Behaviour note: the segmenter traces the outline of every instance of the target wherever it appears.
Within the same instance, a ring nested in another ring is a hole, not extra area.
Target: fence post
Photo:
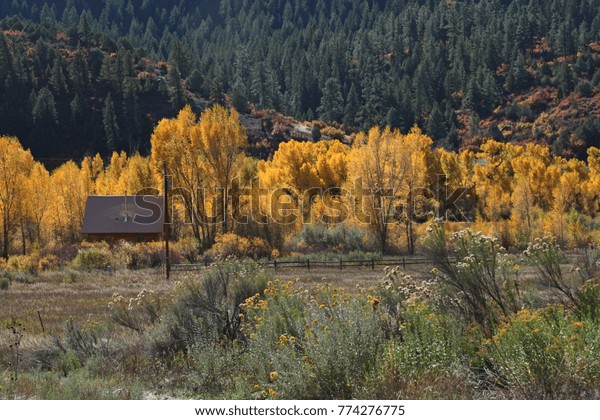
[[[407,269],[406,268],[406,261],[404,255],[402,259],[403,270]]]
[[[309,272],[311,270],[310,263],[310,259],[307,259],[307,268]]]
[[[375,270],[375,264],[373,256],[371,259],[371,266],[372,270]]]
[[[274,269],[277,269],[277,260],[275,259],[273,263],[274,265]]]
[[[343,268],[343,262],[341,258],[340,257],[339,264],[339,269],[342,270]]]

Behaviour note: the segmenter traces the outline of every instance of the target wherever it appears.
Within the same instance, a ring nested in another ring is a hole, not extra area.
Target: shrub
[[[213,265],[200,279],[189,281],[181,286],[171,306],[167,309],[162,321],[152,332],[153,343],[152,350],[159,354],[187,351],[193,346],[201,347],[222,341],[243,340],[241,332],[242,310],[240,306],[248,297],[261,293],[265,288],[268,275],[251,261],[229,261]]]
[[[263,258],[269,256],[271,252],[270,248],[268,246],[261,238],[255,237],[248,238],[231,233],[227,233],[218,236],[215,243],[209,252],[209,256],[224,259],[228,257],[246,258],[249,257],[256,259]]]
[[[161,307],[160,297],[153,292],[144,289],[134,298],[127,300],[121,295],[114,295],[112,301],[108,303],[111,316],[111,320],[120,325],[138,332],[142,332],[148,325],[151,325],[158,321]]]
[[[353,297],[340,290],[327,286],[319,287],[315,296],[295,290],[292,283],[276,281],[270,284],[263,298],[256,296],[248,300],[244,305],[247,312],[244,330],[249,341],[249,356],[254,367],[258,397],[278,397],[292,399],[316,399],[320,398],[351,399],[362,389],[366,375],[374,369],[378,355],[385,339],[379,325],[379,315],[376,310],[378,302],[373,298]]]
[[[548,399],[597,397],[594,392],[600,384],[600,336],[597,332],[599,324],[588,321],[579,321],[561,309],[551,307],[533,312],[524,309],[512,317],[499,328],[496,334],[486,345],[484,354],[493,368],[492,373],[499,385],[507,388],[518,398]]]
[[[382,368],[386,374],[391,377],[386,380],[399,384],[422,380],[426,377],[443,377],[463,370],[461,359],[462,355],[459,342],[460,324],[453,320],[448,321],[445,316],[434,312],[425,305],[409,304],[406,310],[402,311],[401,336],[392,339],[386,352]]]
[[[154,268],[162,266],[164,262],[164,246],[159,242],[133,244],[125,241],[121,241],[118,246],[119,254],[125,266],[129,269],[138,269],[148,267]]]
[[[81,363],[76,353],[71,350],[59,354],[54,361],[54,369],[59,371],[66,377],[72,372],[77,370],[77,369],[81,368]]]
[[[346,253],[354,251],[370,251],[374,249],[373,241],[368,231],[354,227],[348,227],[344,224],[340,224],[330,228],[322,224],[315,225],[306,225],[290,242],[289,246],[296,248],[302,251],[316,252],[325,250]]]
[[[37,255],[28,255],[24,256],[13,256],[9,257],[7,264],[8,268],[13,271],[26,274],[36,274],[38,267]]]
[[[174,248],[178,250],[178,251],[186,261],[192,264],[196,263],[199,259],[200,255],[199,254],[200,245],[198,241],[194,238],[189,237],[181,240],[174,244]]]
[[[71,244],[63,244],[53,243],[43,248],[40,253],[42,257],[49,256],[58,258],[59,266],[64,266],[71,262],[77,255],[78,251],[78,248]]]
[[[434,261],[435,271],[437,279],[449,302],[457,308],[468,318],[478,323],[488,335],[492,333],[494,326],[521,307],[521,298],[515,265],[510,256],[503,253],[504,249],[500,246],[496,238],[488,237],[468,229],[454,233],[447,243],[444,224],[433,224],[425,241],[425,247]],[[454,250],[454,263],[448,252],[448,245]]]
[[[57,256],[53,255],[47,255],[40,258],[38,262],[37,270],[42,272],[49,271],[53,271],[57,269],[61,266],[61,261]]]
[[[77,269],[101,269],[113,264],[112,259],[112,254],[108,248],[84,247],[78,251],[78,254],[72,262],[72,266]]]
[[[70,318],[65,325],[65,337],[64,341],[57,340],[56,344],[63,353],[72,352],[76,354],[82,364],[86,359],[97,356],[112,358],[114,354],[109,337],[110,333],[106,327],[98,325],[91,325],[85,328],[82,328]]]
[[[34,283],[36,278],[32,275],[27,273],[14,272],[8,271],[0,271],[0,290],[7,290],[11,282],[16,282],[26,284],[30,284]]]
[[[524,252],[525,258],[536,268],[540,282],[546,287],[558,292],[564,303],[569,305],[577,311],[579,306],[578,293],[584,291],[578,288],[577,282],[581,287],[589,277],[594,274],[593,268],[585,258],[580,262],[580,266],[574,270],[580,274],[580,279],[563,273],[561,265],[565,260],[563,253],[556,244],[553,238],[547,237],[539,238],[532,242]],[[594,289],[589,289],[587,293],[592,293]],[[591,254],[589,258],[596,259]],[[593,261],[591,264],[596,265]]]

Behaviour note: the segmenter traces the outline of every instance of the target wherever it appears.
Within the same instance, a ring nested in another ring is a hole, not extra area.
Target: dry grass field
[[[41,274],[33,284],[12,282],[9,289],[0,292],[0,325],[5,326],[14,319],[20,321],[31,334],[43,332],[37,312],[39,311],[46,333],[56,334],[64,330],[65,321],[72,319],[81,323],[106,321],[108,317],[107,306],[115,293],[127,298],[134,297],[143,289],[163,292],[172,289],[175,279],[171,282],[166,282],[161,270],[147,270],[135,271],[118,271],[112,275],[102,271],[84,272],[67,271]]]
[[[108,306],[114,295],[120,295],[127,299],[135,297],[142,289],[151,290],[161,295],[172,290],[176,283],[202,276],[202,271],[180,272],[173,272],[170,281],[165,280],[163,269],[146,269],[142,270],[119,270],[111,274],[100,270],[87,272],[65,271],[39,274],[34,284],[12,282],[9,289],[0,291],[0,327],[6,327],[14,320],[20,321],[30,334],[42,334],[42,326],[38,314],[38,310],[46,333],[59,334],[63,332],[66,320],[72,319],[81,324],[99,322],[105,322],[109,319]],[[376,287],[385,275],[385,267],[376,267],[374,271],[369,267],[346,267],[342,270],[334,268],[319,268],[308,270],[304,268],[290,268],[266,269],[274,278],[284,281],[294,281],[303,288],[311,290],[320,285],[328,284],[343,288],[349,292],[358,288],[367,288]],[[409,265],[404,272],[419,280],[424,280],[431,277],[429,264]],[[524,267],[525,277],[531,283],[535,283],[534,270]],[[551,302],[553,296],[548,292],[547,297]],[[568,271],[571,265],[564,265],[564,270]]]
[[[600,391],[600,372],[597,306],[600,294],[592,280],[586,288],[571,284],[578,294],[571,305],[538,279],[540,267],[517,258],[492,270],[500,274],[509,269],[502,304],[512,304],[512,290],[518,289],[517,304],[502,317],[500,307],[487,306],[488,318],[480,318],[453,307],[444,290],[428,280],[433,277],[431,264],[408,265],[402,273],[383,267],[262,268],[250,261],[228,261],[195,271],[175,271],[167,282],[161,269],[103,271],[66,269],[13,278],[0,293],[0,399],[136,399],[144,398],[275,399],[364,399],[597,398]],[[466,281],[488,258],[484,255],[466,271],[454,272]],[[572,263],[555,266],[569,281],[578,277]],[[489,328],[487,321],[497,316]]]
[[[187,279],[201,276],[203,271],[187,272],[173,272],[170,281],[165,280],[163,269],[146,269],[144,270],[121,270],[111,274],[101,271],[82,272],[68,271],[41,274],[33,283],[12,282],[8,290],[0,290],[0,326],[5,327],[15,320],[20,321],[30,334],[43,333],[38,314],[39,310],[46,333],[59,334],[63,332],[65,323],[69,318],[82,324],[107,321],[109,317],[108,304],[116,293],[127,299],[135,297],[142,289],[151,290],[163,294],[173,289],[174,285]],[[328,283],[347,288],[375,286],[384,275],[383,269],[357,268],[346,268],[342,271],[328,268],[312,270],[293,268],[269,270],[277,279],[297,281],[307,288],[312,288],[319,284]]]

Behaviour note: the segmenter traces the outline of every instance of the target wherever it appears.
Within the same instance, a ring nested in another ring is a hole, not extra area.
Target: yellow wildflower
[[[271,372],[269,376],[271,381],[273,381],[277,380],[278,376],[279,376],[278,372],[274,371],[272,372]]]
[[[274,397],[273,398],[277,396],[277,392],[272,389],[269,389],[269,393],[270,397]]]

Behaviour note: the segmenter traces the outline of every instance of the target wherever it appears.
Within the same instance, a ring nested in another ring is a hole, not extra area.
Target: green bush
[[[2,271],[0,274],[0,290],[4,290],[8,289],[10,282],[16,282],[26,284],[31,284],[35,282],[36,278],[34,275],[26,273],[6,271]]]
[[[495,336],[487,342],[484,353],[490,363],[496,382],[516,397],[525,399],[598,398],[596,391],[600,385],[600,336],[598,332],[599,325],[591,321],[580,321],[562,309],[551,307],[533,312],[524,310],[513,316],[499,328]]]
[[[291,283],[275,282],[265,291],[265,298],[255,297],[247,301],[244,306],[247,311],[247,323],[244,327],[249,343],[249,353],[253,367],[257,397],[278,397],[290,399],[351,399],[363,390],[365,376],[374,369],[378,355],[384,344],[384,335],[379,323],[379,315],[376,310],[377,301],[371,297],[354,298],[340,290],[326,286],[318,288],[315,297],[295,290]]]
[[[102,269],[107,267],[113,265],[113,259],[112,254],[108,248],[99,248],[92,247],[88,248],[83,248],[79,250],[77,255],[72,262],[72,266],[77,269],[83,270],[96,269]]]
[[[58,340],[55,344],[65,353],[70,351],[77,355],[82,364],[86,359],[97,356],[110,357],[114,356],[111,346],[111,341],[107,338],[111,335],[105,326],[97,325],[90,326],[86,328],[82,328],[72,320],[68,320],[65,326],[65,337],[64,341]]]
[[[452,326],[446,318],[423,305],[410,305],[402,313],[401,336],[391,341],[388,353],[387,368],[401,380],[422,378],[425,374],[433,373],[437,375],[442,375],[459,367],[461,359],[459,341],[459,333],[460,324]]]
[[[303,252],[308,252],[331,251],[347,253],[355,251],[371,251],[375,249],[374,242],[370,233],[362,229],[354,227],[348,227],[343,224],[339,224],[333,227],[328,227],[322,224],[316,224],[314,225],[306,225],[290,242],[288,246]]]
[[[240,305],[249,297],[263,292],[269,276],[252,261],[229,261],[215,264],[198,279],[187,282],[181,286],[172,304],[166,311],[162,320],[152,332],[152,349],[154,353],[162,354],[188,350],[193,346],[201,347],[221,341],[225,342],[244,339],[241,333],[242,311]]]
[[[521,307],[521,291],[518,281],[518,272],[512,257],[506,254],[496,238],[484,236],[481,232],[474,232],[468,229],[454,233],[450,238],[446,238],[445,228],[443,224],[434,224],[425,240],[425,246],[429,254],[433,258],[437,280],[449,303],[459,310],[470,320],[477,322],[488,335],[492,333],[494,326]],[[454,251],[452,257],[448,251],[448,247]]]

